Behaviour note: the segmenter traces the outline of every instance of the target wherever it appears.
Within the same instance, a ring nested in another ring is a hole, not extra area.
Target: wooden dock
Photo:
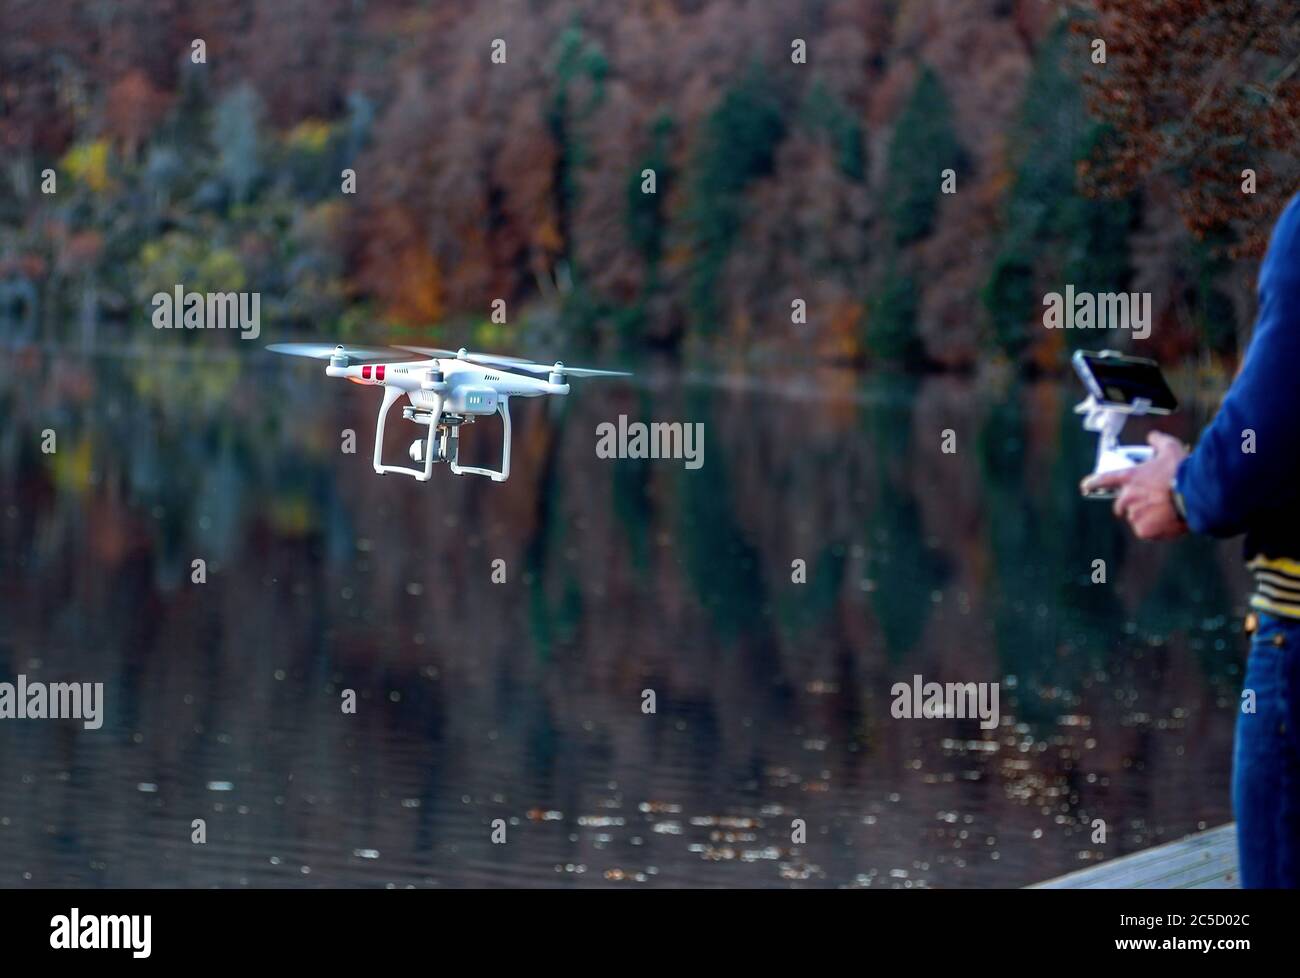
[[[1240,887],[1234,822],[1215,828],[1129,855],[1107,860],[1101,864],[1037,884],[1031,888],[1102,888],[1215,889]]]

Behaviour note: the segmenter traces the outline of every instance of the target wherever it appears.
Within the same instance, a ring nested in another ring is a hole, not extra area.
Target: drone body
[[[569,394],[568,376],[631,376],[624,372],[565,367],[560,361],[550,366],[519,358],[416,347],[396,347],[400,352],[430,355],[427,359],[373,363],[358,362],[393,355],[388,350],[287,342],[267,347],[274,352],[329,360],[326,376],[343,378],[357,384],[383,387],[384,393],[377,420],[373,466],[377,474],[395,472],[428,482],[436,463],[447,462],[453,474],[478,474],[502,483],[509,477],[511,442],[510,398]],[[458,458],[460,428],[481,416],[501,414],[504,436],[501,468],[491,469],[459,465]],[[410,401],[403,409],[403,418],[428,427],[427,434],[410,445],[409,456],[423,468],[383,464],[382,449],[386,418],[393,404],[404,396]]]

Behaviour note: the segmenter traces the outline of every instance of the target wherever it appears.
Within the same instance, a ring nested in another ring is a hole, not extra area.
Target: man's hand
[[[1163,540],[1177,538],[1189,529],[1175,508],[1171,488],[1179,463],[1188,455],[1188,448],[1177,439],[1161,432],[1151,432],[1147,440],[1154,450],[1153,457],[1145,463],[1123,470],[1092,477],[1083,481],[1082,489],[1086,492],[1104,489],[1120,489],[1113,508],[1116,515],[1127,520],[1136,536],[1145,540]]]

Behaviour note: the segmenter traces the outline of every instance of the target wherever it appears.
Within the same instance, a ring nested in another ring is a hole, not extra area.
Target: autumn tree
[[[1150,176],[1170,174],[1178,183],[1184,220],[1199,237],[1230,237],[1238,254],[1259,254],[1282,204],[1296,191],[1300,168],[1297,122],[1300,112],[1300,18],[1293,0],[1086,0],[1076,32],[1105,44],[1105,63],[1092,65],[1085,78],[1091,110],[1110,127],[1107,136],[1080,169],[1086,187],[1102,195],[1123,195]],[[1249,192],[1247,169],[1255,174],[1255,192]]]

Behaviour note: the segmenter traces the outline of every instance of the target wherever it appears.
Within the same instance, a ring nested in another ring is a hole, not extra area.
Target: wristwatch
[[[1171,480],[1170,491],[1172,502],[1175,510],[1180,520],[1185,524],[1188,522],[1185,502],[1181,493],[1177,487],[1177,479]]]

